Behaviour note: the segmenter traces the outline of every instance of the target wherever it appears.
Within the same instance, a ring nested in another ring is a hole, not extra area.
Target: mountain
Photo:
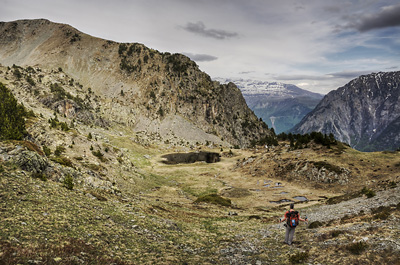
[[[314,110],[307,115],[292,131],[295,133],[307,133],[313,131],[319,131],[326,134],[332,133],[336,139],[347,143],[357,150],[366,151],[389,150],[395,150],[400,147],[400,72],[379,72],[361,76],[351,81],[344,86],[327,94]]]
[[[280,133],[289,130],[299,122],[308,113],[316,106],[323,97],[323,95],[304,90],[294,85],[286,84],[275,82],[268,82],[251,80],[237,79],[226,79],[219,78],[215,79],[223,83],[232,82],[236,84],[241,91],[250,109],[270,127],[274,129],[276,133]]]
[[[259,120],[248,107],[239,89],[232,83],[222,85],[217,82],[213,82],[207,74],[199,70],[198,66],[186,56],[179,54],[162,53],[137,43],[119,43],[89,36],[68,25],[55,23],[42,19],[37,20],[23,20],[0,23],[0,63],[5,66],[37,67],[47,71],[58,72],[62,75],[68,75],[70,84],[56,83],[68,92],[74,83],[79,83],[78,91],[88,91],[96,96],[96,115],[102,120],[102,124],[127,126],[132,133],[145,134],[149,140],[179,144],[211,143],[236,146],[247,146],[253,140],[257,140],[270,134],[265,124]],[[75,108],[69,112],[75,118],[84,115],[79,115],[81,108],[74,107],[80,104],[69,97],[69,105]],[[45,103],[58,112],[60,105],[65,105],[65,99]],[[43,86],[56,85],[49,82],[42,82]],[[41,97],[41,87],[36,97]],[[71,95],[80,93],[70,90]]]

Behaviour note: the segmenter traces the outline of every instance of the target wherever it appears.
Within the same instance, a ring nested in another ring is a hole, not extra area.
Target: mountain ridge
[[[301,122],[293,128],[292,132],[297,133],[305,133],[313,131],[319,131],[326,134],[333,133],[335,137],[339,140],[350,144],[353,148],[364,151],[393,150],[397,149],[400,145],[399,124],[398,120],[400,111],[400,72],[380,72],[361,76],[351,81],[346,85],[328,93],[312,112],[305,116]]]
[[[178,135],[184,141],[188,140],[192,144],[198,142],[214,142],[218,144],[241,146],[249,145],[252,140],[256,140],[271,134],[267,128],[247,106],[239,89],[233,84],[222,85],[217,82],[213,82],[207,74],[199,70],[198,66],[186,56],[179,54],[161,53],[138,43],[119,43],[90,36],[68,25],[42,20],[22,20],[11,22],[1,22],[0,27],[0,62],[4,65],[39,66],[51,69],[61,69],[73,79],[101,96],[105,96],[103,115],[110,120],[128,125],[136,132],[146,131],[149,135],[156,134],[163,139]],[[121,109],[128,107],[129,113]],[[195,134],[203,136],[190,137]],[[171,126],[183,123],[182,126]],[[183,132],[180,127],[186,128]]]

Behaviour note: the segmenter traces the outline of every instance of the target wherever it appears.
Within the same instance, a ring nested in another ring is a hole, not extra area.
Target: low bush
[[[32,173],[32,177],[35,178],[37,178],[43,181],[47,181],[47,178],[43,173],[39,172],[34,172],[36,173]]]
[[[98,150],[96,151],[92,151],[92,154],[97,157],[103,162],[107,161],[106,160],[104,157],[104,154],[100,152],[102,151]]]
[[[309,253],[307,252],[298,252],[294,254],[289,256],[289,262],[293,264],[302,263],[306,262],[309,257]]]
[[[65,166],[72,167],[73,165],[72,161],[69,159],[65,157],[61,156],[56,156],[58,157],[52,157],[51,159],[52,161],[60,164]]]
[[[384,220],[388,219],[392,211],[390,206],[381,206],[377,208],[371,210],[372,214],[374,214],[373,219],[377,219]]]
[[[371,198],[375,196],[376,194],[374,191],[365,187],[361,190],[361,194],[363,194],[367,196],[367,198]]]
[[[337,237],[341,234],[345,234],[346,232],[342,230],[335,230],[331,232],[331,236],[334,238],[335,237]]]
[[[360,242],[357,242],[346,245],[346,249],[353,254],[358,255],[359,255],[368,248],[368,244],[367,243],[363,241],[358,241]]]
[[[65,150],[66,150],[64,146],[59,145],[58,147],[57,145],[55,152],[54,150],[54,154],[57,156],[61,156],[60,155],[65,152]]]
[[[196,200],[194,203],[198,203],[202,202],[211,203],[216,205],[227,206],[231,206],[231,204],[232,204],[230,199],[224,198],[216,194],[208,194],[210,195],[205,195],[198,198]]]
[[[323,226],[323,223],[319,221],[315,221],[311,223],[308,225],[309,230],[310,229],[312,229],[317,228]]]
[[[64,179],[63,183],[64,187],[68,188],[66,189],[72,190],[74,186],[73,180],[72,176],[68,174]]]
[[[42,146],[42,148],[44,153],[48,158],[51,154],[51,149],[45,145]]]

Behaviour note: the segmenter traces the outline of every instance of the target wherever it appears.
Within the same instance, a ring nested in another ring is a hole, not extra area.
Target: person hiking
[[[285,240],[284,242],[289,245],[291,245],[292,244],[295,231],[295,229],[299,223],[299,221],[307,222],[307,218],[304,219],[300,218],[298,211],[294,210],[294,203],[290,204],[290,209],[285,214],[284,219],[281,219],[280,222],[284,222],[286,219],[286,225],[285,223],[286,231]]]

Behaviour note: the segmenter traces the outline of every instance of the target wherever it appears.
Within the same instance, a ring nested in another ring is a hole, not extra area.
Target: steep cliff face
[[[308,114],[292,131],[296,133],[307,133],[313,131],[319,131],[327,134],[332,133],[339,140],[350,144],[353,148],[364,151],[387,150],[394,150],[400,147],[400,72],[388,72],[386,73],[375,73],[363,76],[353,80],[344,86],[326,95],[313,111]]]
[[[156,135],[161,139],[175,137],[194,142],[214,142],[219,144],[226,142],[232,145],[245,146],[252,140],[257,140],[271,133],[265,124],[259,121],[252,111],[248,108],[240,90],[232,83],[224,85],[212,81],[207,74],[199,70],[198,66],[186,56],[179,54],[162,53],[137,43],[118,43],[93,37],[79,31],[68,25],[53,23],[47,20],[22,20],[13,22],[0,23],[0,63],[7,66],[17,65],[24,66],[38,66],[48,69],[61,70],[71,78],[73,83],[79,82],[84,89],[89,89],[99,96],[101,112],[104,118],[116,123],[129,126],[133,131]]]

